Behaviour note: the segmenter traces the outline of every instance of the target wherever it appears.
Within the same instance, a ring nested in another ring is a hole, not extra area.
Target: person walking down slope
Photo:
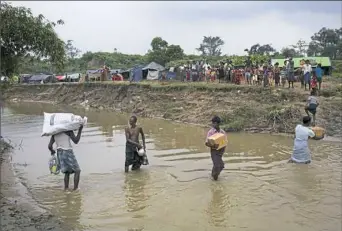
[[[208,138],[213,135],[217,133],[227,134],[220,128],[221,118],[215,115],[212,119],[212,128],[208,131],[206,140],[205,145],[210,148],[211,160],[212,158],[213,166],[211,175],[215,181],[218,180],[218,177],[223,169],[224,169],[224,163],[222,159],[222,157],[225,151],[225,147],[222,148],[218,150],[217,151],[218,145],[213,145],[209,143]]]
[[[310,117],[309,112],[313,115],[313,125],[315,125],[316,120],[316,116],[317,108],[319,105],[319,104],[318,100],[315,95],[316,94],[315,90],[312,90],[310,93],[310,95],[307,100],[307,105],[305,107],[305,111],[308,117],[309,115]]]
[[[311,118],[309,116],[305,116],[304,118],[303,116],[303,124],[300,124],[296,126],[295,131],[295,136],[293,152],[290,160],[289,161],[290,163],[307,164],[311,163],[311,156],[310,151],[308,147],[308,141],[309,137],[314,138],[315,137],[315,133],[309,128],[311,122]]]

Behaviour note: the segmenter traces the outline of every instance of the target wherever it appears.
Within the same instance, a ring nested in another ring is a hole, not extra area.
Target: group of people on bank
[[[222,62],[218,65],[212,66],[203,61],[199,62],[188,63],[184,68],[182,81],[193,82],[203,81],[210,82],[231,83],[240,84],[244,83],[250,85],[263,85],[264,87],[271,86],[281,86],[285,87],[286,83],[288,83],[288,88],[294,88],[294,82],[299,81],[301,82],[302,88],[309,89],[320,90],[324,72],[320,64],[314,67],[310,64],[310,60],[302,60],[300,68],[295,69],[293,58],[286,58],[281,68],[279,62],[272,65],[270,61],[265,63],[257,63],[253,64],[249,56],[243,66],[234,66],[231,61]]]

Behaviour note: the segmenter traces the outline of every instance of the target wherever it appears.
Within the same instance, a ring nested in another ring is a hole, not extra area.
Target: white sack
[[[87,121],[87,117],[82,118],[81,116],[75,115],[71,113],[45,113],[44,111],[44,120],[42,136],[48,136],[57,134],[61,132],[71,131],[76,130],[82,125],[86,125]]]

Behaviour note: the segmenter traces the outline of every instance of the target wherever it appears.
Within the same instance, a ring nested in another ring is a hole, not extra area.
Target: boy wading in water
[[[137,126],[136,125],[137,121],[137,117],[135,116],[131,116],[129,120],[130,127],[125,129],[126,141],[126,151],[125,168],[125,172],[129,172],[129,166],[132,165],[132,171],[140,169],[141,165],[148,165],[148,161],[146,155],[142,156],[138,156],[138,151],[142,148],[144,149],[145,153],[146,153],[145,136],[142,128]],[[139,143],[139,134],[142,134],[141,135],[143,146]]]
[[[217,133],[220,133],[225,134],[225,133],[220,127],[221,120],[218,116],[214,116],[212,119],[212,128],[208,131],[205,145],[210,148],[211,157],[213,164],[212,172],[211,174],[214,180],[218,180],[218,177],[223,169],[224,169],[224,163],[222,159],[222,157],[225,151],[225,147],[222,148],[218,150],[217,151],[218,145],[212,145],[212,144],[208,142],[208,138],[213,135]]]
[[[80,177],[80,172],[81,172],[80,168],[73,151],[70,140],[72,140],[75,144],[79,143],[83,127],[84,126],[80,126],[76,137],[73,131],[64,132],[51,136],[48,148],[53,156],[56,152],[53,149],[53,144],[56,143],[57,149],[57,162],[58,160],[57,168],[61,170],[61,172],[65,174],[64,179],[64,188],[66,191],[69,187],[70,174],[74,174],[74,190],[77,190],[78,188]]]

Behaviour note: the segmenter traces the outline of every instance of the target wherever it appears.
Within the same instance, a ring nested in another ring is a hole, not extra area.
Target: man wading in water
[[[223,169],[224,169],[224,163],[222,159],[225,149],[225,147],[222,148],[218,150],[217,151],[218,145],[212,145],[208,142],[208,138],[213,135],[217,133],[220,133],[225,134],[225,133],[220,127],[221,120],[218,116],[214,116],[212,119],[212,127],[208,132],[206,141],[205,145],[210,148],[210,151],[213,164],[212,172],[212,176],[214,180],[218,180],[218,177]]]
[[[73,131],[64,132],[51,136],[48,148],[53,156],[56,152],[53,149],[53,145],[56,141],[57,151],[57,159],[58,161],[57,168],[61,170],[61,172],[65,174],[64,179],[64,188],[66,191],[69,187],[70,174],[74,174],[74,190],[77,190],[78,188],[80,177],[80,173],[81,171],[73,151],[70,140],[72,140],[75,144],[79,143],[81,135],[83,128],[81,124],[78,133],[76,137]]]
[[[125,172],[129,172],[129,166],[132,165],[132,171],[140,169],[141,165],[148,165],[148,161],[146,155],[146,151],[145,138],[143,130],[141,127],[136,126],[137,121],[137,117],[135,116],[131,116],[129,120],[130,127],[125,129],[126,141],[126,151],[125,168]],[[139,156],[137,151],[143,148],[145,152],[144,156]],[[141,135],[143,146],[140,145],[139,140],[139,134],[141,134]]]
[[[291,163],[305,164],[309,164],[311,161],[311,156],[310,151],[308,147],[308,139],[311,138],[315,138],[315,134],[310,128],[311,118],[310,116],[306,116],[302,119],[304,124],[300,124],[296,126],[295,131],[295,136],[293,152],[290,160],[288,161]]]

